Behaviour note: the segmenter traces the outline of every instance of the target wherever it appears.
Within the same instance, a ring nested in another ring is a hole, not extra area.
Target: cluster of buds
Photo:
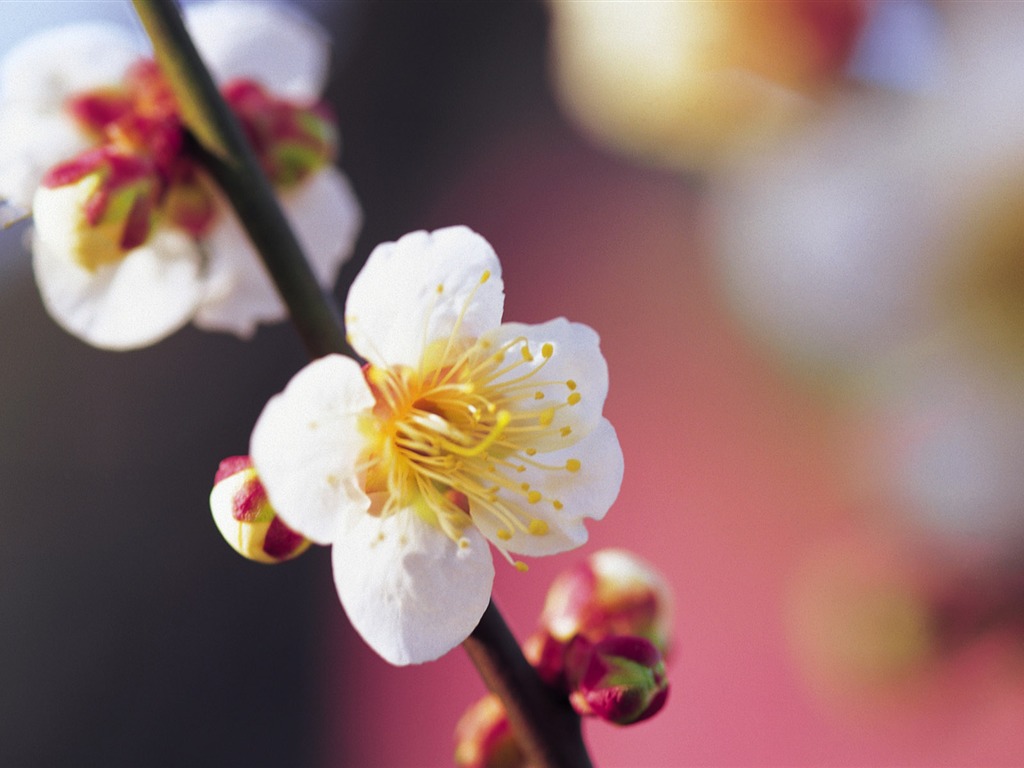
[[[215,484],[210,497],[210,505],[214,520],[223,537],[238,553],[251,560],[270,564],[282,562],[298,556],[309,548],[310,541],[294,531],[282,522],[269,502],[264,488],[257,475],[249,456],[234,456],[222,461],[215,476]]]
[[[671,600],[665,581],[652,569],[632,554],[619,550],[601,550],[555,579],[548,593],[536,632],[524,643],[524,654],[546,684],[565,695],[573,708],[580,716],[595,717],[617,725],[630,725],[654,716],[666,703],[669,687],[665,667],[671,632]],[[516,742],[500,702],[490,694],[466,710],[456,729],[456,764],[462,768],[525,768],[527,757]]]

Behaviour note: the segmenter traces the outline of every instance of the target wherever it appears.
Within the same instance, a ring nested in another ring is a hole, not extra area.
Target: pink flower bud
[[[636,636],[646,638],[663,653],[667,653],[671,627],[671,600],[665,581],[647,564],[632,554],[622,550],[609,549],[596,552],[585,561],[557,577],[549,590],[540,619],[541,631],[549,633],[553,639],[566,643],[580,633],[594,643],[610,635]]]
[[[660,710],[667,699],[669,687],[663,659],[659,651],[651,642],[639,637],[617,636],[607,637],[595,644],[579,635],[567,646],[565,656],[566,676],[571,688],[569,699],[574,709],[581,715],[597,716],[609,722],[621,725],[636,723],[652,716]]]
[[[456,746],[455,753],[455,763],[458,768],[525,768],[527,760],[511,729],[502,702],[493,694],[488,694],[474,704],[463,714],[456,726],[455,733]]]
[[[248,559],[264,563],[278,563],[295,557],[307,550],[311,542],[286,526],[279,518],[267,499],[265,491],[248,456],[237,456],[223,460],[215,477],[215,485],[210,497],[210,505],[216,525],[227,542],[238,552]]]

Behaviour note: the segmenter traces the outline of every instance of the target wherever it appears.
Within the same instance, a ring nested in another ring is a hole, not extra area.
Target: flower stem
[[[480,622],[463,645],[487,685],[501,700],[521,746],[528,754],[531,766],[538,768],[591,768],[591,762],[582,738],[580,719],[569,705],[566,696],[546,686],[526,660],[492,599]]]
[[[233,207],[270,274],[310,355],[315,358],[334,352],[357,357],[346,341],[342,319],[335,304],[320,288],[237,119],[228,108],[196,50],[173,0],[133,0],[134,7],[154,46],[155,56],[178,100],[190,135],[191,149],[214,178]],[[463,645],[487,684],[503,701],[511,724],[536,768],[590,768],[591,764],[581,736],[580,721],[563,697],[546,687],[528,663],[492,600],[478,626]]]
[[[356,357],[346,340],[342,321],[336,305],[321,289],[238,122],[219,92],[188,34],[174,0],[133,0],[135,10],[152,42],[156,58],[178,101],[192,141],[192,148],[225,194],[274,281],[309,354],[315,358],[332,352]]]

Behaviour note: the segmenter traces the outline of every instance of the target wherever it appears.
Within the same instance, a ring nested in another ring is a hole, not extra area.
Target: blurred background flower
[[[1024,691],[1019,602],[1012,599],[1021,509],[1020,253],[1020,10],[1016,4],[907,1],[844,6],[857,23],[821,77],[782,82],[808,108],[723,163],[679,162],[673,149],[666,168],[632,162],[664,151],[649,142],[624,153],[578,132],[548,58],[564,31],[563,5],[452,3],[304,3],[333,29],[337,53],[328,100],[344,118],[346,167],[367,214],[349,280],[374,244],[416,229],[463,223],[484,234],[502,256],[509,319],[536,323],[561,312],[598,330],[612,377],[606,412],[617,427],[627,463],[621,496],[582,554],[609,546],[631,548],[665,575],[675,596],[672,697],[658,717],[626,730],[588,727],[587,738],[600,765],[1020,765]],[[305,361],[288,328],[262,329],[250,345],[186,330],[158,347],[125,358],[98,353],[61,334],[44,318],[16,232],[3,238],[0,339],[0,378],[0,475],[8,556],[1,563],[0,710],[8,724],[0,755],[4,764],[451,765],[451,728],[484,688],[461,653],[421,667],[393,670],[362,645],[336,605],[323,551],[270,570],[242,562],[221,542],[206,507],[209,479],[221,457],[240,452],[260,407]],[[549,583],[567,563],[550,557],[525,573],[499,572],[495,596],[520,639],[532,631]],[[24,7],[70,13],[67,3]]]

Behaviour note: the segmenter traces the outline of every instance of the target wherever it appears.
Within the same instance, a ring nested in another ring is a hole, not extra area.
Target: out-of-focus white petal
[[[282,206],[321,286],[327,289],[333,287],[341,267],[350,257],[362,223],[362,212],[348,179],[332,165],[323,169],[281,195]]]
[[[459,225],[429,233],[421,231],[406,235],[396,242],[384,243],[375,248],[351,287],[346,304],[346,326],[353,347],[376,366],[404,365],[417,366],[431,343],[449,338],[455,331],[460,339],[472,340],[498,326],[503,309],[504,295],[499,262],[491,246],[479,234]]]
[[[370,501],[361,486],[361,475],[356,466],[365,445],[359,422],[364,413],[373,406],[374,400],[358,364],[348,357],[331,355],[310,363],[295,376],[283,391],[268,402],[254,427],[250,445],[250,454],[273,507],[288,526],[317,543],[331,544],[339,533],[342,518],[364,516]]]
[[[602,519],[618,495],[623,475],[623,457],[616,433],[608,420],[602,418],[596,428],[586,437],[568,449],[537,455],[538,463],[551,467],[565,467],[569,460],[579,461],[579,469],[554,471],[528,466],[517,478],[544,496],[536,505],[522,505],[522,498],[504,488],[498,495],[499,500],[514,506],[519,505],[547,525],[547,531],[539,535],[514,530],[510,539],[498,537],[498,530],[503,527],[498,519],[492,515],[475,513],[471,506],[474,522],[484,535],[498,546],[513,552],[530,556],[550,555],[576,548],[586,542],[589,535],[583,521],[588,518],[598,520]],[[556,500],[561,508],[554,506]]]
[[[307,103],[318,99],[326,82],[330,55],[330,40],[325,31],[295,9],[273,3],[247,3],[222,1],[190,6],[185,9],[186,24],[201,55],[217,81],[222,83],[234,78],[253,79],[277,95]]]
[[[251,338],[259,324],[278,322],[285,318],[286,310],[264,266],[235,215],[224,202],[220,202],[218,216],[212,228],[201,240],[201,247],[208,260],[203,277],[203,296],[193,320],[196,326],[204,330],[231,332],[242,338]]]
[[[600,350],[598,334],[588,326],[559,318],[540,324],[506,323],[483,337],[495,348],[520,337],[526,338],[536,366],[544,365],[526,384],[536,379],[535,393],[540,392],[544,397],[522,399],[508,406],[515,416],[515,410],[535,411],[539,408],[554,407],[553,418],[549,427],[522,439],[522,447],[533,447],[542,452],[568,447],[585,436],[599,423],[608,388],[607,365]],[[523,374],[520,367],[493,381],[498,386],[502,381],[520,378]],[[545,359],[541,351],[549,344],[552,351],[550,358]],[[512,348],[510,355],[520,354],[518,348]]]
[[[114,84],[121,80],[126,69],[144,53],[127,31],[119,26],[92,23],[71,25],[45,31],[26,39],[7,54],[0,65],[0,85],[5,105],[15,104],[41,112],[60,110],[65,99],[72,94]]]
[[[202,239],[209,261],[205,277],[205,297],[194,319],[196,325],[204,330],[232,332],[243,338],[251,337],[260,323],[279,322],[287,316],[286,308],[236,216],[222,202],[220,215],[212,230]],[[329,290],[334,283],[341,266],[350,257],[362,220],[361,210],[347,179],[335,168],[329,166],[281,195],[282,208],[321,286]]]
[[[372,648],[391,664],[402,665],[432,661],[461,643],[477,625],[490,600],[494,571],[488,544],[476,529],[467,529],[463,547],[420,518],[413,509],[407,509],[383,519],[367,514],[350,517],[334,544],[332,554],[335,581],[341,601],[354,627]]]
[[[0,114],[0,198],[26,211],[31,208],[32,200],[43,176],[48,169],[87,148],[90,143],[86,135],[79,130],[70,116],[60,112],[45,114],[18,105],[5,108]]]
[[[73,261],[65,250],[36,236],[33,246],[33,262],[36,280],[46,307],[55,320],[68,331],[94,346],[115,350],[124,350],[146,346],[157,342],[185,325],[193,313],[200,294],[199,272],[200,255],[191,238],[178,230],[158,229],[145,244],[129,252],[121,262],[100,267],[94,272],[86,270]]]

